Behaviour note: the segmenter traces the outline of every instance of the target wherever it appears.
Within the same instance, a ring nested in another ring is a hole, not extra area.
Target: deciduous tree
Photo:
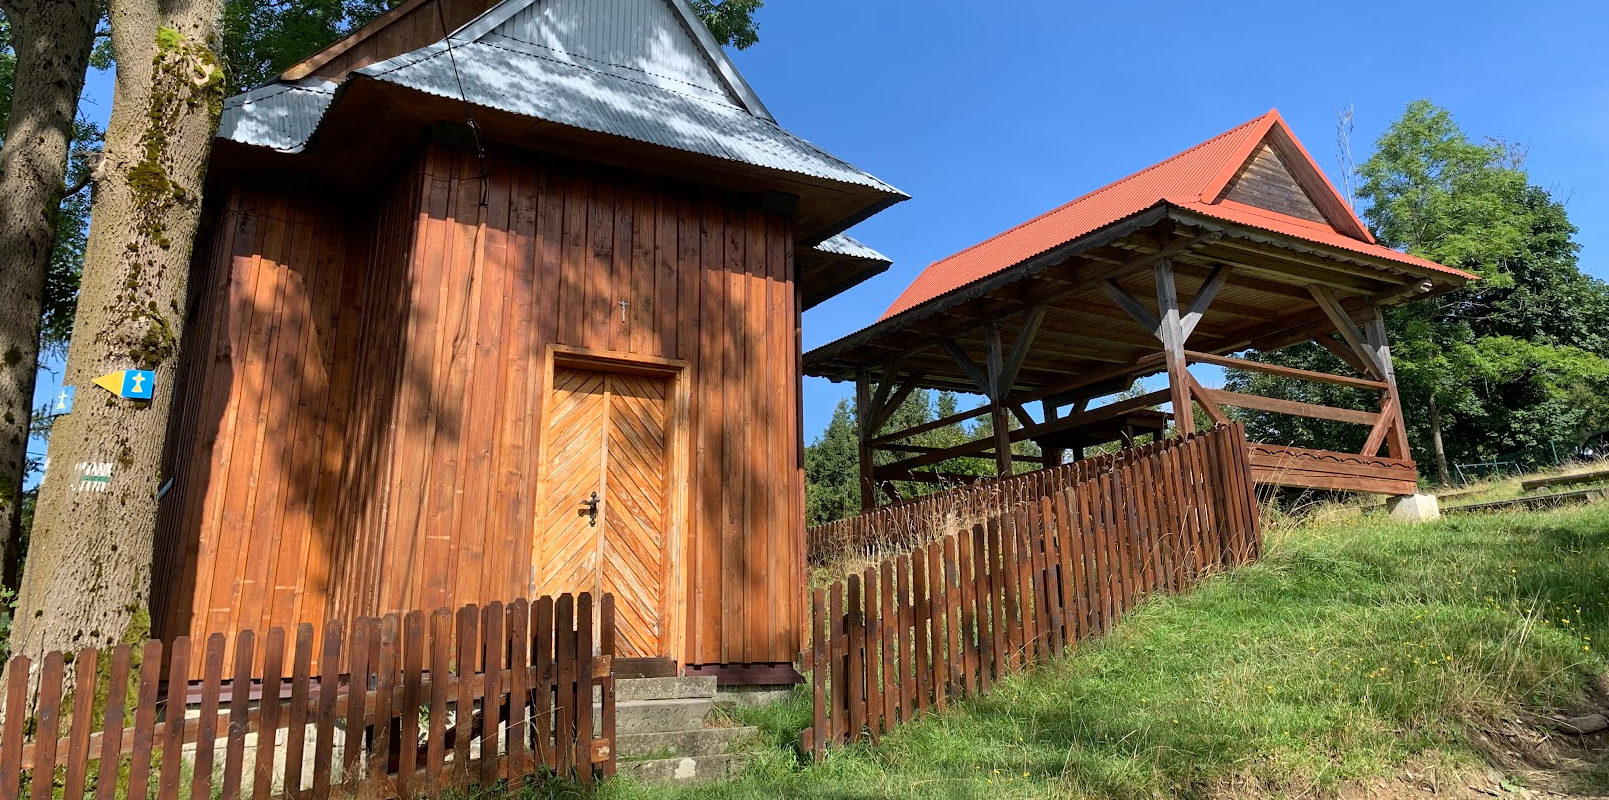
[[[47,280],[57,248],[57,234],[79,94],[82,88],[100,5],[94,0],[0,0],[0,11],[5,17],[0,44],[0,77],[5,83],[4,142],[0,146],[0,538],[0,574],[12,574],[18,558],[23,487]]]
[[[163,440],[173,396],[175,365],[183,330],[191,245],[199,224],[202,183],[224,93],[223,69],[216,57],[223,0],[110,0],[107,7],[118,72],[95,200],[73,338],[68,351],[65,382],[82,388],[73,413],[57,422],[51,442],[52,464],[41,485],[11,643],[13,652],[38,657],[51,650],[107,646],[146,624]],[[98,375],[132,369],[155,371],[154,391],[149,402],[114,396],[92,385]],[[82,481],[85,476],[105,476],[107,480]]]
[[[1422,100],[1412,103],[1377,142],[1374,153],[1359,166],[1359,193],[1368,204],[1363,213],[1378,241],[1481,277],[1466,288],[1391,310],[1386,317],[1410,436],[1418,461],[1434,463],[1439,481],[1451,481],[1450,460],[1485,461],[1510,454],[1547,452],[1551,443],[1570,443],[1596,420],[1609,416],[1602,375],[1609,373],[1609,287],[1579,270],[1575,229],[1562,203],[1532,182],[1523,168],[1524,150],[1498,140],[1471,141],[1446,110]],[[1361,428],[1336,423],[1245,413],[1254,439],[1354,451],[1363,441]],[[1374,396],[1341,387],[1290,382],[1264,375],[1231,372],[1230,388],[1330,405],[1371,408]],[[1347,371],[1330,353],[1309,345],[1262,356],[1277,363],[1331,372]]]

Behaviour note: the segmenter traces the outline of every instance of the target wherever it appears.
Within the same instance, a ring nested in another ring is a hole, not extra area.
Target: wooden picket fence
[[[200,676],[189,674],[191,641],[118,646],[107,652],[49,653],[37,667],[22,655],[11,660],[0,733],[0,800],[86,800],[328,798],[412,798],[533,777],[573,776],[585,784],[614,773],[614,599],[603,594],[596,614],[590,594],[509,602],[355,620],[346,636],[341,620],[331,620],[318,644],[309,623],[296,628],[292,644],[283,628],[271,628],[260,644],[252,630],[239,633],[226,682],[223,633],[206,639]],[[334,674],[325,675],[310,674],[315,657]],[[253,651],[260,645],[265,652],[254,672]],[[73,688],[63,693],[69,668]]]
[[[1102,462],[1105,469],[1044,470],[1070,480],[1058,484],[1044,476],[1021,483],[1042,488],[1040,493],[996,510],[969,531],[942,536],[812,594],[810,626],[811,646],[801,657],[812,670],[814,718],[801,737],[800,746],[820,761],[828,745],[878,738],[898,724],[945,707],[951,699],[987,693],[1001,678],[1058,654],[1080,639],[1103,633],[1148,593],[1185,591],[1210,572],[1254,560],[1260,552],[1260,531],[1244,431],[1237,425],[1163,441]]]
[[[1063,487],[1118,468],[1150,452],[1149,446],[1125,449],[1050,468],[1021,473],[1006,478],[985,478],[944,491],[883,507],[856,516],[807,528],[806,549],[811,563],[825,563],[844,556],[859,557],[878,553],[903,552],[932,540],[934,531],[954,527],[957,522],[986,518],[1004,508],[1041,497]],[[1166,447],[1168,440],[1157,443]]]

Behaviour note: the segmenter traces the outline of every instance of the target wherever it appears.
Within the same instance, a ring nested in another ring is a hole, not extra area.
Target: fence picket
[[[945,694],[950,694],[958,697],[964,694],[964,679],[968,658],[961,646],[961,563],[957,537],[951,535],[942,541],[944,557],[942,576],[944,583],[945,613],[945,633],[947,645]],[[945,706],[946,699],[943,693],[938,698],[941,711]]]
[[[490,787],[497,779],[501,699],[502,689],[499,679],[504,666],[506,643],[503,632],[504,612],[502,603],[493,601],[482,608],[481,639],[483,647],[482,668],[483,691],[481,707],[481,725],[479,759],[480,785]],[[577,610],[577,624],[591,624],[590,603],[586,608]],[[590,713],[590,682],[584,709],[579,703],[574,707],[578,713]],[[590,738],[591,727],[587,725],[582,731],[580,738]],[[588,762],[576,761],[577,769]],[[591,652],[589,647],[584,657],[590,659]]]
[[[918,547],[912,551],[912,588],[915,607],[913,618],[913,651],[915,660],[917,700],[916,713],[918,717],[927,715],[933,708],[932,691],[934,680],[932,651],[936,638],[933,632],[934,620],[934,610],[932,598],[933,587],[930,582],[931,573],[926,549]]]
[[[287,744],[285,754],[285,775],[284,790],[288,792],[299,792],[302,788],[303,757],[310,690],[310,678],[314,631],[311,623],[303,623],[297,627],[293,658],[292,681],[289,706],[286,713],[287,723]]]
[[[111,666],[108,675],[106,704],[104,708],[101,746],[95,792],[95,800],[114,800],[121,761],[123,738],[125,726],[128,692],[131,674],[132,646],[124,642],[113,649]]]
[[[509,663],[508,709],[506,725],[506,757],[503,764],[502,777],[507,778],[528,774],[527,759],[527,717],[530,672],[528,623],[530,618],[529,602],[517,599],[506,607],[507,648]]]
[[[895,619],[897,615],[894,572],[894,561],[887,560],[882,562],[879,583],[881,602],[879,610],[880,636],[882,647],[881,669],[882,679],[881,691],[883,726],[884,733],[891,731],[898,720],[899,676],[898,661],[896,657],[898,643]]]
[[[3,732],[0,732],[0,800],[17,800],[20,791],[22,750],[27,733],[26,726],[26,714],[9,711],[4,716]],[[31,677],[32,661],[26,656],[19,655],[12,660],[6,686],[6,709],[23,709],[27,701],[28,683]]]
[[[141,660],[140,685],[137,697],[133,743],[130,759],[128,790],[128,800],[144,800],[150,794],[150,766],[155,743],[155,718],[158,699],[164,648],[160,641],[147,642],[143,650]],[[188,658],[188,649],[181,655],[170,650],[171,658],[178,664]],[[174,647],[180,644],[176,639]]]
[[[990,537],[988,526],[982,523],[974,525],[972,533],[972,562],[971,591],[972,607],[969,611],[972,631],[974,635],[977,670],[974,694],[990,692],[993,684],[993,677],[998,665],[993,608],[990,597],[993,584],[988,556]]]
[[[342,756],[342,780],[345,796],[356,797],[359,791],[359,765],[363,752],[367,727],[363,722],[367,715],[366,701],[369,692],[371,623],[369,619],[359,619],[354,621],[349,632],[350,640],[347,657],[349,694],[346,715],[345,741]],[[268,682],[265,676],[264,697],[268,696]],[[265,719],[263,731],[272,730]],[[277,684],[278,668],[276,664],[274,671]],[[275,658],[271,653],[268,658]]]
[[[555,753],[560,773],[568,773],[577,767],[575,760],[576,722],[574,685],[576,681],[575,635],[572,631],[575,623],[575,600],[571,594],[562,594],[556,604],[555,655],[557,674],[557,692],[554,708],[558,721],[555,737]]]
[[[161,752],[163,756],[158,781],[158,800],[177,800],[183,758],[172,757],[181,753],[186,721],[184,714],[166,713],[164,736]],[[185,705],[188,686],[188,674],[187,669],[190,659],[190,640],[186,637],[178,637],[169,652],[170,668],[169,679],[165,694],[166,705],[169,709]],[[36,757],[36,769],[39,762]]]
[[[826,637],[823,630],[830,623],[825,611],[825,590],[818,588],[812,592],[812,613],[810,617],[813,660],[812,671],[813,707],[812,729],[814,733],[812,745],[812,756],[818,761],[824,757],[826,740],[829,735],[826,718],[826,699],[827,693],[826,680],[828,655]]]
[[[410,797],[417,792],[414,781],[418,767],[419,710],[423,701],[423,672],[424,614],[414,609],[403,617],[401,623],[401,706],[396,758],[398,763],[396,779],[397,793],[403,797]],[[321,740],[323,714],[319,715]],[[315,782],[315,795],[319,797],[317,782]]]
[[[617,754],[614,745],[616,738],[616,716],[615,679],[611,670],[610,676],[604,679],[601,694],[601,732],[609,747],[608,755],[602,765],[603,777],[614,777],[617,769]],[[616,634],[617,630],[615,600],[613,595],[606,592],[603,596],[600,617],[600,653],[612,660],[616,654]]]
[[[829,604],[828,618],[829,624],[828,640],[830,681],[835,702],[828,712],[829,740],[835,742],[844,741],[848,733],[846,714],[848,703],[848,694],[844,688],[847,684],[847,672],[846,631],[844,625],[844,587],[842,582],[835,582],[828,588]]]
[[[57,753],[61,703],[64,685],[64,660],[62,652],[54,651],[47,654],[42,663],[38,698],[34,713],[35,729],[35,746],[31,785],[31,800],[51,800],[57,762]]]
[[[541,597],[535,605],[535,633],[534,642],[536,671],[533,738],[535,745],[537,763],[549,770],[556,770],[557,764],[554,746],[553,703],[555,680],[555,610],[553,597]]]
[[[594,782],[592,739],[594,731],[592,713],[592,687],[594,628],[594,608],[592,594],[583,592],[578,598],[574,653],[577,657],[577,678],[572,688],[577,719],[576,771],[582,785],[589,786]],[[492,742],[492,756],[496,754],[496,732],[494,723],[492,734],[483,739],[483,758],[485,757],[484,742]],[[495,697],[489,688],[487,697]],[[493,671],[488,668],[488,681]],[[495,699],[493,716],[495,720]]]
[[[235,662],[230,685],[229,714],[224,772],[221,793],[222,800],[235,800],[239,797],[244,768],[245,742],[249,727],[250,697],[253,664],[255,653],[255,633],[247,629],[238,635],[235,645]],[[70,798],[76,795],[63,795]]]
[[[876,571],[872,568],[865,568],[862,579],[864,597],[863,626],[865,672],[863,693],[864,699],[864,713],[869,734],[874,744],[880,741],[881,733],[887,729],[883,714],[881,624],[881,606]]]
[[[344,630],[340,620],[329,620],[324,627],[322,653],[319,661],[320,669],[315,724],[314,772],[312,778],[314,800],[324,800],[329,796],[331,787],[336,710],[339,691],[339,680]],[[414,706],[415,718],[418,706]]]
[[[865,613],[860,574],[850,574],[847,583],[847,613],[846,626],[848,639],[847,648],[848,654],[846,696],[848,711],[848,742],[860,742],[865,721],[865,638]]]
[[[899,688],[899,693],[896,699],[901,722],[912,721],[914,714],[917,680],[913,670],[914,662],[912,631],[914,624],[914,601],[911,580],[911,559],[909,555],[900,555],[895,562],[897,604],[891,613],[897,627],[898,646],[896,659]]]
[[[456,786],[467,786],[470,781],[469,767],[471,743],[473,738],[474,697],[470,679],[477,673],[479,662],[478,649],[479,611],[474,605],[465,605],[456,612],[457,645],[454,672],[456,693],[452,734],[454,754],[450,781]]]
[[[69,726],[70,740],[63,786],[63,798],[82,798],[84,794],[85,776],[87,771],[94,699],[98,695],[97,674],[98,651],[92,649],[80,652],[74,661],[74,686],[71,721]]]

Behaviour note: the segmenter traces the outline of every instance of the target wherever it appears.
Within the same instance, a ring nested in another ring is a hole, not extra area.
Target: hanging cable
[[[488,206],[489,169],[486,152],[483,145],[480,128],[474,117],[471,104],[467,98],[456,57],[455,49],[446,22],[441,0],[433,0],[457,87],[467,121],[467,125],[471,132],[480,169],[480,204],[482,208]]]

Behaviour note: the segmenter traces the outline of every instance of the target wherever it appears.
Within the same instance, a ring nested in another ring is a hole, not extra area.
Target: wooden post
[[[1005,378],[1005,363],[1000,329],[997,323],[991,321],[985,328],[987,382],[991,418],[994,435],[998,476],[1014,475],[1009,420],[1006,406],[1003,401],[1009,387],[1001,385]]]
[[[1364,333],[1367,344],[1384,373],[1381,377],[1389,386],[1381,394],[1381,412],[1390,416],[1386,433],[1386,442],[1391,458],[1411,459],[1399,394],[1382,311],[1378,306],[1370,306],[1367,311]]]
[[[1173,269],[1170,261],[1166,258],[1155,261],[1154,268],[1158,304],[1157,335],[1161,339],[1168,376],[1176,430],[1180,436],[1194,433],[1194,424],[1189,377],[1184,349],[1184,337]]]
[[[1064,456],[1063,448],[1054,447],[1041,446],[1044,468],[1052,468],[1061,464]],[[1041,405],[1044,421],[1048,423],[1059,417],[1057,406],[1050,398],[1041,401]]]
[[[862,512],[876,508],[876,493],[873,454],[867,442],[875,435],[875,431],[869,430],[875,411],[871,406],[870,373],[863,371],[856,376],[856,417],[857,447],[859,466],[859,483]]]

